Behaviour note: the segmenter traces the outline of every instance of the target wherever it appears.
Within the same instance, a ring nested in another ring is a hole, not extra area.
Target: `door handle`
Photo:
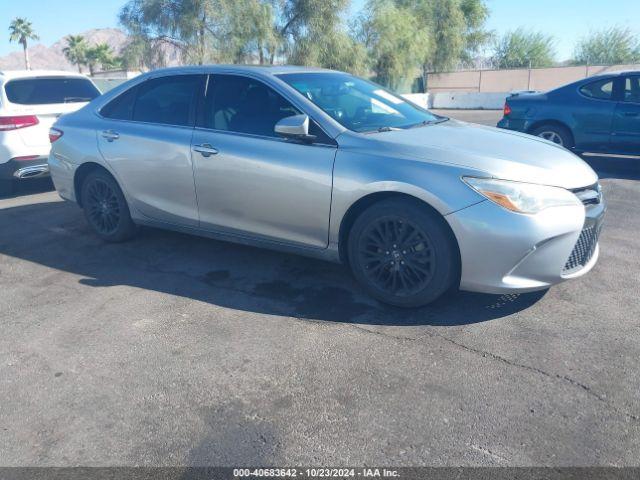
[[[196,152],[200,153],[203,157],[208,157],[212,155],[215,155],[219,153],[219,150],[213,147],[210,144],[206,143],[205,144],[195,145],[193,146],[193,150]]]
[[[623,115],[629,117],[636,117],[640,115],[640,113],[638,112],[623,112]]]
[[[120,135],[116,132],[112,130],[107,130],[102,132],[102,137],[106,139],[109,142],[113,142],[113,141],[118,139]]]

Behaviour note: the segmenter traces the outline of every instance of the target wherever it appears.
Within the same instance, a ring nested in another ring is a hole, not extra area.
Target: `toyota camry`
[[[97,98],[78,111],[61,117],[49,132],[52,146],[48,167],[60,196],[82,207],[88,223],[99,237],[109,242],[122,242],[135,234],[137,225],[147,225],[323,258],[347,264],[364,289],[376,299],[396,306],[413,307],[430,303],[451,289],[496,293],[538,291],[587,273],[598,260],[598,238],[606,208],[596,174],[585,162],[567,150],[547,140],[520,133],[464,123],[433,114],[385,88],[346,73],[304,67],[200,66],[163,69],[142,75]]]

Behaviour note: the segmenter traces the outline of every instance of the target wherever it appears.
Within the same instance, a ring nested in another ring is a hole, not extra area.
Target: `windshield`
[[[382,131],[393,129],[403,129],[446,120],[446,118],[435,115],[408,102],[404,99],[378,85],[348,74],[336,73],[297,73],[295,74],[282,74],[277,76],[297,90],[347,129],[359,132]]]
[[[73,77],[52,77],[50,78],[33,78],[17,79],[9,81],[5,86],[5,90],[8,101],[15,104],[30,105],[55,104],[81,102],[88,102],[99,96],[100,92],[97,89],[88,79]]]

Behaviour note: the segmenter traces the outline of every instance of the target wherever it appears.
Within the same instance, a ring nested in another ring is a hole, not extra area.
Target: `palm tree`
[[[116,65],[117,61],[114,57],[113,52],[108,44],[104,43],[100,43],[90,48],[86,51],[86,63],[88,66],[91,74],[93,76],[96,65],[100,65],[104,69],[109,68]]]
[[[27,70],[31,69],[28,55],[27,44],[28,40],[38,40],[39,36],[35,32],[30,21],[24,18],[16,17],[11,23],[9,27],[10,33],[10,42],[19,42],[23,47],[25,66]]]
[[[89,47],[84,37],[80,35],[70,35],[66,38],[67,46],[63,50],[64,55],[73,65],[77,65],[79,72],[82,73],[82,65],[86,63],[87,52]]]

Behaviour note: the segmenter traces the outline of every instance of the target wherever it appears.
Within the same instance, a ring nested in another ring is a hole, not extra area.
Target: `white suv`
[[[48,175],[47,159],[50,149],[49,129],[56,119],[63,114],[77,110],[93,99],[100,95],[99,89],[85,76],[68,72],[42,71],[0,71],[0,197],[11,194],[14,184],[18,180]]]

